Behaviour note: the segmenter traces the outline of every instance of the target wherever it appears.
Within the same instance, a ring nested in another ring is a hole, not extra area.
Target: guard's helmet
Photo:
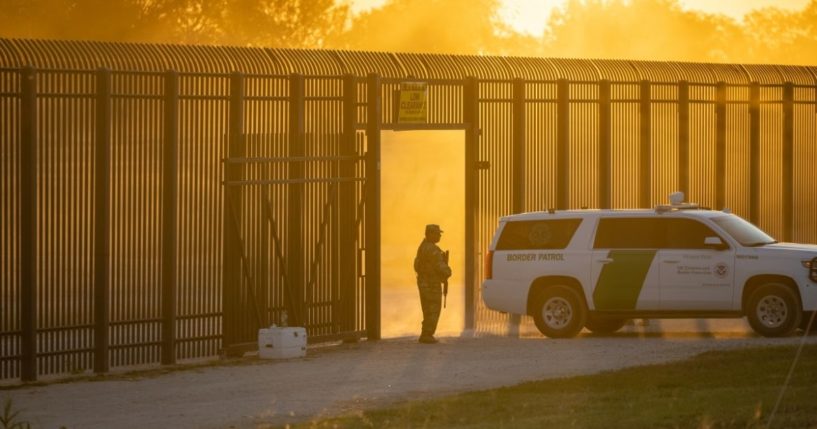
[[[441,230],[439,225],[435,224],[427,224],[425,230],[425,234],[427,235],[433,233],[442,233],[443,231]]]

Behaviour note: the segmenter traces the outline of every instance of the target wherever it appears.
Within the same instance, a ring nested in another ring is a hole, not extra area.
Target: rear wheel
[[[611,334],[622,328],[626,322],[626,319],[612,318],[607,318],[588,316],[585,326],[586,328],[595,334],[599,334],[603,335],[607,334]]]
[[[798,299],[791,289],[781,283],[766,283],[751,294],[748,303],[748,308],[745,309],[749,323],[754,331],[766,337],[778,337],[790,334],[800,325],[802,313]]]
[[[585,325],[587,312],[582,299],[575,291],[565,286],[551,286],[546,289],[535,298],[533,317],[538,330],[544,335],[551,338],[571,338],[577,335]]]

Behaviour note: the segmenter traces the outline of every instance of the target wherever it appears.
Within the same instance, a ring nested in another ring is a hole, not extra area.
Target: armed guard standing
[[[418,342],[431,344],[439,342],[433,336],[436,330],[441,310],[442,296],[442,285],[451,275],[451,269],[448,265],[446,254],[435,244],[440,241],[442,232],[438,225],[432,224],[426,226],[425,233],[425,238],[419,246],[414,263],[414,268],[417,274],[417,281],[423,314],[422,332]]]

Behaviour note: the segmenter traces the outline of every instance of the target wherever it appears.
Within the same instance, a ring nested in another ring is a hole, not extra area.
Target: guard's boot
[[[439,342],[433,335],[427,334],[422,334],[419,338],[418,342],[420,343],[427,344],[435,344]]]

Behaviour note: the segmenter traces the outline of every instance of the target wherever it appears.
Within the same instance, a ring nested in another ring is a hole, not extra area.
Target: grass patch
[[[411,427],[434,428],[530,428],[553,427],[606,428],[616,427],[637,428],[765,428],[797,350],[797,346],[776,347],[707,352],[682,362],[633,368],[593,375],[526,383],[512,387],[465,393],[436,399],[412,401],[392,407],[361,412],[357,414],[309,422],[293,426],[299,428],[400,428]],[[772,422],[774,428],[817,428],[817,344],[804,347],[780,407]]]
[[[0,416],[0,429],[30,429],[30,423],[21,420],[20,417],[21,410],[15,409],[12,398],[6,398],[4,402],[2,414]]]

